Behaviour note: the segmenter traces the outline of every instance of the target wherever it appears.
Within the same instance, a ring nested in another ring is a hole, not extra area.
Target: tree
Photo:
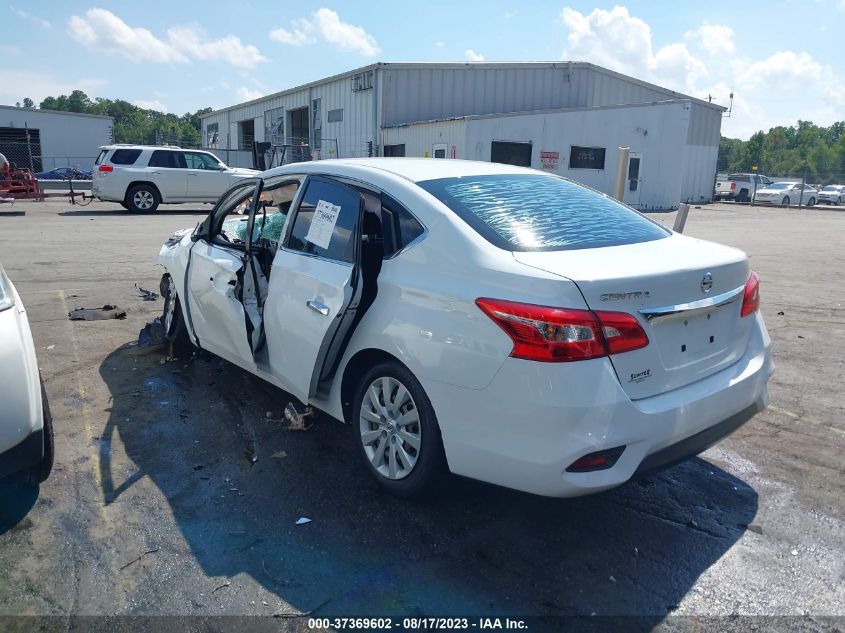
[[[193,113],[186,113],[182,116],[144,109],[122,99],[96,98],[92,101],[82,90],[74,90],[70,95],[48,96],[40,104],[39,108],[111,116],[114,120],[114,134],[116,142],[125,142],[147,144],[163,142],[192,146],[201,145],[201,125],[200,116],[213,110],[205,107]]]
[[[26,96],[23,100],[23,107],[26,108],[33,108],[34,104],[33,100]]]

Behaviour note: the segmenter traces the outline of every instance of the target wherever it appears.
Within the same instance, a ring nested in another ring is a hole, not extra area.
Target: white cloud
[[[467,60],[475,62],[480,62],[485,60],[485,56],[482,54],[477,52],[472,49],[467,49],[464,53]]]
[[[105,81],[98,79],[92,79],[76,76],[64,76],[60,79],[48,73],[4,69],[0,67],[0,104],[12,104],[28,96],[37,104],[48,96],[69,95],[74,89],[80,89],[91,95],[91,91],[99,89],[105,85]]]
[[[845,80],[837,76],[831,66],[813,58],[809,53],[783,50],[763,59],[744,54],[735,41],[735,33],[729,26],[705,23],[685,33],[682,41],[669,43],[655,50],[651,27],[623,6],[616,6],[609,10],[597,9],[584,14],[566,7],[560,16],[569,30],[562,58],[589,62],[704,99],[710,95],[719,105],[728,106],[730,93],[735,93],[731,118],[723,118],[722,134],[746,139],[755,131],[779,125],[792,125],[799,118],[811,120],[820,125],[828,125],[841,118],[841,109],[845,104]],[[808,101],[805,90],[809,86],[815,86],[818,98]]]
[[[254,100],[264,96],[261,91],[255,90],[242,86],[237,88],[235,92],[237,99],[241,102]]]
[[[204,33],[196,26],[178,26],[168,29],[165,39],[159,38],[145,28],[130,26],[112,12],[97,7],[87,11],[84,17],[74,15],[69,20],[68,27],[72,37],[90,49],[116,53],[134,62],[175,63],[189,63],[194,60],[205,61],[222,61],[237,67],[252,68],[266,59],[255,46],[242,43],[238,37],[230,35],[214,40],[207,39]]]
[[[442,48],[445,46],[445,42],[441,41],[438,41],[434,43],[437,48]]]
[[[167,106],[158,100],[145,100],[142,99],[133,101],[133,104],[143,109],[148,110],[153,110],[161,112],[168,112]]]
[[[281,43],[294,46],[302,46],[308,44],[316,43],[315,29],[314,25],[306,19],[297,19],[292,22],[292,27],[289,31],[281,27],[270,32],[270,37],[275,40]]]
[[[712,56],[727,55],[733,55],[736,50],[734,39],[735,33],[731,27],[723,25],[713,24],[704,24],[696,29],[687,32],[684,36],[685,40],[697,47],[707,54]]]
[[[335,11],[324,7],[317,10],[310,19],[302,18],[292,21],[290,29],[278,28],[270,32],[271,39],[287,45],[298,46],[315,43],[320,40],[327,42],[339,49],[354,52],[366,57],[373,57],[378,55],[381,51],[374,37],[367,32],[363,27],[343,22]]]
[[[11,11],[19,17],[36,25],[42,28],[51,28],[51,23],[47,20],[23,10],[14,7],[10,7]]]

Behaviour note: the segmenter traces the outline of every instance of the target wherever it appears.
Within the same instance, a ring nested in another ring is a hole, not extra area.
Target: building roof
[[[0,110],[8,110],[23,114],[31,113],[49,115],[61,115],[81,117],[95,118],[113,120],[113,117],[106,115],[102,115],[83,113],[79,113],[57,110],[52,110],[36,108],[28,108],[5,105],[0,105]]]
[[[725,107],[678,92],[587,62],[564,61],[528,62],[486,62],[378,62],[286,89],[261,97],[213,111],[199,117],[202,119],[300,91],[305,89],[379,68],[403,69],[436,68],[454,68],[481,67],[485,69],[508,68],[576,68],[600,73],[664,93],[671,99],[686,99],[704,106],[725,111]]]

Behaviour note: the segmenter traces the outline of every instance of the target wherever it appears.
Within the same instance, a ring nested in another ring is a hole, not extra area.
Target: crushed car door
[[[362,294],[361,266],[360,262],[363,197],[352,187],[322,176],[310,176],[304,184],[304,190],[294,216],[288,223],[285,241],[275,256],[264,315],[266,325],[269,369],[291,393],[304,402],[323,390],[332,378],[349,337]]]
[[[199,234],[191,252],[187,278],[190,321],[200,346],[233,362],[248,367],[253,364],[252,346],[245,325],[246,313],[243,300],[247,254],[246,250],[253,209],[261,187],[261,180],[251,179],[243,181],[224,196],[214,210],[207,223],[207,231]]]

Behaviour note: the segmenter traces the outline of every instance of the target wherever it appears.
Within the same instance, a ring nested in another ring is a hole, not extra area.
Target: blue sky
[[[377,61],[483,61],[572,60],[593,62],[673,89],[726,104],[732,88],[735,95],[733,114],[723,122],[723,134],[745,139],[756,130],[806,119],[825,125],[845,118],[845,0],[779,0],[767,3],[659,1],[612,4],[483,0],[406,2],[394,1],[207,2],[145,0],[141,2],[16,2],[0,8],[0,104],[12,104],[28,96],[36,101],[80,88],[92,97],[122,98],[143,106],[181,113],[207,106],[222,107]]]

